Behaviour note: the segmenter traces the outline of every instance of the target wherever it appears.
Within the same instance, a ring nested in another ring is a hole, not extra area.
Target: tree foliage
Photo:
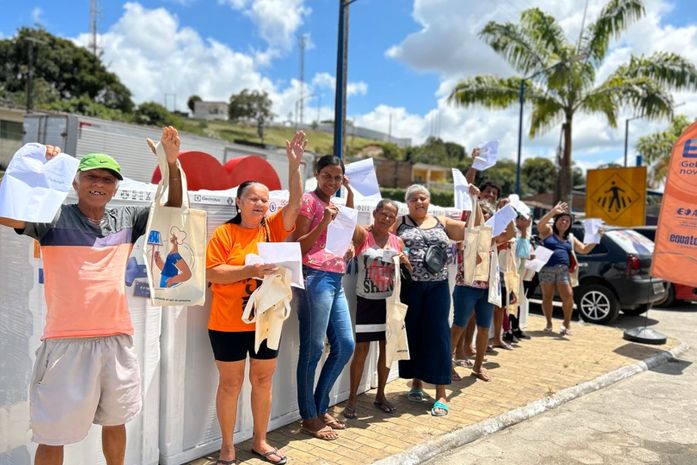
[[[187,106],[190,110],[193,115],[195,108],[195,103],[198,101],[202,101],[201,97],[197,95],[192,95],[188,98],[187,102]]]
[[[493,182],[502,188],[500,197],[506,197],[512,193],[515,193],[516,162],[509,159],[499,159],[495,165],[482,172],[477,172],[475,179],[475,184],[480,185],[485,181]]]
[[[466,152],[465,147],[453,142],[446,142],[439,138],[435,137],[430,137],[421,145],[413,146],[406,149],[406,159],[412,163],[421,163],[451,167],[464,168],[464,164],[469,164]]]
[[[155,126],[167,126],[169,125],[181,127],[181,119],[167,110],[163,105],[155,102],[144,102],[138,106],[135,112],[134,119],[136,123],[141,124]]]
[[[648,182],[651,187],[658,187],[665,181],[670,161],[673,146],[684,131],[692,122],[686,115],[677,115],[671,122],[670,126],[666,130],[657,132],[641,137],[636,145],[636,149],[644,157],[646,164],[650,166],[648,173]]]
[[[84,48],[76,45],[71,41],[57,37],[42,29],[20,28],[16,36],[8,39],[0,40],[0,87],[3,93],[15,100],[25,95],[28,71],[28,56],[30,41],[32,39],[33,55],[34,96],[37,104],[49,104],[62,100],[78,99],[85,97],[105,107],[127,113],[134,109],[130,91],[120,81],[116,74],[109,72],[99,59]]]
[[[523,163],[521,169],[521,184],[526,188],[524,193],[537,194],[550,192],[554,191],[557,174],[557,169],[554,163],[549,159],[541,157],[527,158]]]
[[[529,135],[535,137],[562,123],[564,139],[558,198],[567,199],[571,191],[573,118],[578,113],[599,114],[604,116],[611,127],[616,127],[618,114],[622,107],[628,107],[648,118],[672,117],[673,101],[671,90],[697,90],[697,69],[692,62],[674,53],[658,52],[650,56],[632,56],[629,62],[619,67],[602,82],[597,82],[597,73],[606,56],[611,40],[616,39],[631,25],[645,14],[644,0],[608,0],[597,18],[582,31],[579,44],[570,42],[556,19],[537,8],[531,8],[522,12],[518,23],[489,21],[480,33],[480,38],[505,59],[520,73],[519,77],[476,76],[462,81],[456,85],[450,96],[450,101],[461,106],[481,105],[490,108],[506,108],[517,104],[522,80],[525,86],[525,99],[533,105]]]
[[[244,89],[240,93],[231,95],[229,102],[229,117],[231,121],[241,121],[252,122],[263,125],[275,115],[271,112],[272,102],[267,92],[263,91]]]

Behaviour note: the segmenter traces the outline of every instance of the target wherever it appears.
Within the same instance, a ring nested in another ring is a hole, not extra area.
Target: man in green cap
[[[123,178],[120,165],[107,154],[87,154],[81,160],[73,184],[78,200],[77,204],[62,205],[52,223],[31,223],[8,218],[0,218],[0,223],[40,242],[45,275],[46,321],[41,345],[37,353],[30,389],[30,414],[34,442],[38,443],[35,459],[35,465],[58,465],[63,463],[63,446],[80,441],[86,437],[92,423],[101,425],[103,451],[108,465],[124,465],[126,438],[125,423],[138,414],[142,406],[139,370],[132,339],[133,329],[126,299],[124,279],[126,265],[134,242],[145,232],[149,207],[107,207]],[[165,127],[160,140],[166,154],[169,167],[169,189],[168,206],[182,206],[181,176],[177,164],[180,142],[176,128]],[[60,152],[59,148],[46,145],[46,158],[50,159]],[[154,152],[154,143],[148,139],[149,146]]]

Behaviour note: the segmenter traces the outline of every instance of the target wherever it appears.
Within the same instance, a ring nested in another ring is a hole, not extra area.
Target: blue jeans
[[[300,344],[297,371],[297,389],[299,409],[302,419],[311,419],[325,413],[329,406],[329,394],[340,373],[353,354],[355,345],[351,320],[348,306],[342,285],[342,274],[317,270],[307,267],[302,267],[305,280],[305,290],[294,289],[299,300],[298,311]],[[330,352],[322,368],[316,389],[314,385],[316,369],[324,349],[325,334],[330,344]]]
[[[492,321],[494,306],[488,302],[488,288],[483,289],[466,286],[456,285],[453,292],[454,318],[453,324],[462,328],[466,327],[473,310],[476,316],[476,325],[481,328],[489,328]]]

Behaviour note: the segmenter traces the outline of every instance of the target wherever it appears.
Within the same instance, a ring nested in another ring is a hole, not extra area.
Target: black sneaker
[[[518,338],[519,339],[530,339],[531,337],[523,332],[522,330],[518,329],[513,332],[514,336]]]
[[[509,332],[505,332],[502,337],[505,342],[511,343],[518,342],[517,338],[515,338],[513,334]]]

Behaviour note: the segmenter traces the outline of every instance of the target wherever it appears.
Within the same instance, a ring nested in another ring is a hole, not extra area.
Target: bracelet
[[[169,180],[172,181],[181,181],[181,177],[169,177]]]

